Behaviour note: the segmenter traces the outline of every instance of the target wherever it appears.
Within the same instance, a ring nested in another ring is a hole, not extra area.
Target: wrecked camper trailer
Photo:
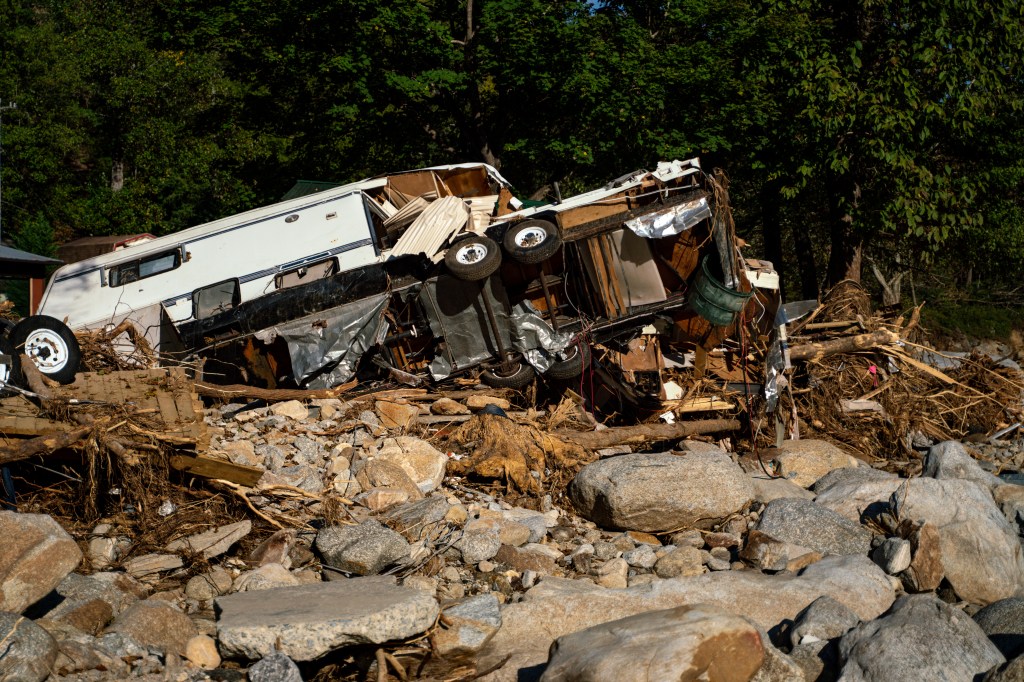
[[[57,272],[44,298],[43,313],[66,318],[74,328],[95,328],[130,319],[161,353],[203,358],[205,379],[265,385],[327,388],[356,378],[389,377],[408,384],[474,374],[492,386],[522,388],[539,373],[556,380],[576,380],[592,363],[603,380],[628,398],[655,401],[667,397],[661,377],[663,343],[680,349],[711,348],[728,335],[739,312],[756,303],[764,309],[777,299],[777,280],[768,263],[744,260],[738,252],[724,189],[692,160],[660,163],[655,170],[628,174],[597,190],[524,209],[500,174],[484,163],[438,167],[393,174],[329,190],[204,225],[127,250],[67,266]]]

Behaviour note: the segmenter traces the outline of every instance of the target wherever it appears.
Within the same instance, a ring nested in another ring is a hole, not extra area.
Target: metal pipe
[[[557,319],[557,307],[553,298],[550,293],[543,270],[540,271],[540,279],[543,292],[550,318],[551,325],[553,330],[556,334],[559,333],[559,325]]]
[[[494,339],[497,346],[503,370],[507,371],[511,371],[511,363],[507,355],[506,349],[502,340],[496,317],[490,300],[486,291],[486,278],[481,282],[480,294],[483,300],[485,309]]]

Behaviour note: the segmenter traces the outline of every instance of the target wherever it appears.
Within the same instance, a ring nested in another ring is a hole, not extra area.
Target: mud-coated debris
[[[313,660],[334,649],[351,644],[378,643],[410,637],[422,633],[434,623],[439,611],[437,601],[427,592],[394,584],[394,578],[369,577],[224,596],[216,600],[220,615],[217,626],[222,652],[227,655],[256,659],[280,651],[296,661]]]
[[[492,480],[507,481],[514,489],[525,492],[540,492],[546,477],[546,471],[573,471],[586,460],[587,454],[578,446],[565,443],[533,426],[516,424],[512,419],[480,413],[452,432],[449,442],[454,445],[474,448],[468,457],[448,463],[450,473]]]
[[[387,401],[377,401],[375,404],[375,409],[380,419],[380,423],[385,427],[391,429],[407,430],[417,421],[419,414],[419,409],[416,405]]]
[[[68,533],[50,516],[38,514],[22,514],[10,511],[0,511],[0,606],[0,610],[15,613],[20,613],[51,591],[78,565],[83,555],[78,546]]]
[[[263,658],[248,669],[247,675],[249,682],[303,682],[299,668],[285,653],[276,652],[270,654]]]
[[[843,636],[839,644],[843,678],[853,679],[929,679],[971,679],[1006,661],[1003,656],[978,625],[960,610],[945,603],[934,596],[921,594],[902,596],[885,616],[858,626]]]
[[[612,621],[561,637],[552,646],[551,659],[541,681],[572,679],[582,682],[601,682],[612,679],[627,682],[652,680],[693,679],[708,675],[708,679],[750,680],[764,663],[765,653],[758,630],[745,619],[707,605],[696,605],[647,612]]]
[[[4,682],[41,682],[49,676],[58,654],[58,645],[50,634],[31,620],[15,613],[0,612],[0,679]]]
[[[378,521],[370,519],[357,526],[330,526],[319,531],[315,541],[315,546],[328,565],[343,571],[360,575],[374,575],[409,555],[410,545],[401,535],[384,526]]]
[[[584,467],[574,479],[569,489],[570,496],[579,513],[602,527],[651,532],[664,531],[682,527],[706,527],[744,508],[753,499],[753,488],[749,477],[721,450],[697,452],[679,456],[667,453],[651,454],[634,454],[597,461]]]

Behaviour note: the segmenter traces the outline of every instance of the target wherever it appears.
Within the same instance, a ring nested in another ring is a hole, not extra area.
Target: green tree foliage
[[[830,203],[829,229],[831,237],[830,281],[859,276],[861,248],[866,239],[884,232],[931,247],[944,243],[955,231],[979,227],[981,218],[975,199],[985,190],[986,179],[963,163],[962,152],[980,141],[978,123],[997,113],[1020,109],[1020,58],[1024,50],[1021,6],[1015,1],[949,3],[936,0],[833,2],[814,0],[783,0],[774,9],[809,18],[810,32],[797,48],[801,60],[793,65],[800,80],[786,93],[802,105],[795,123],[808,138],[807,156],[790,174],[786,189],[791,195],[813,182],[823,187]]]
[[[742,234],[763,233],[763,248],[786,275],[799,273],[805,295],[816,295],[819,269],[830,252],[829,279],[858,275],[861,248],[911,248],[920,253],[953,243],[981,269],[1024,249],[1024,217],[1020,213],[1022,9],[1013,1],[940,0],[682,0],[333,0],[314,4],[285,0],[126,0],[0,0],[0,101],[18,101],[19,109],[4,116],[4,231],[37,252],[74,236],[171,231],[277,199],[298,177],[341,181],[425,165],[480,160],[496,164],[523,195],[558,180],[564,193],[586,189],[661,159],[701,156],[706,169],[721,165],[733,179],[733,197]]]

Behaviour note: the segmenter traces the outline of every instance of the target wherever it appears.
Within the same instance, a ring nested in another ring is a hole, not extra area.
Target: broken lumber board
[[[265,471],[258,468],[239,465],[229,461],[182,453],[171,455],[170,466],[176,470],[205,478],[226,480],[247,487],[254,487]]]
[[[590,449],[596,449],[625,444],[636,444],[652,441],[681,439],[691,435],[715,433],[740,430],[740,421],[733,419],[716,419],[681,422],[670,424],[645,424],[623,427],[614,427],[597,431],[584,432],[561,429],[552,434],[561,440],[577,444]]]
[[[705,411],[711,411],[730,410],[735,408],[736,406],[733,402],[716,397],[696,397],[690,400],[668,401],[665,403],[668,408],[677,414],[682,414]]]
[[[790,360],[795,361],[807,361],[841,353],[854,352],[887,345],[893,345],[899,342],[900,338],[898,334],[888,330],[880,330],[874,332],[820,342],[790,346]]]

